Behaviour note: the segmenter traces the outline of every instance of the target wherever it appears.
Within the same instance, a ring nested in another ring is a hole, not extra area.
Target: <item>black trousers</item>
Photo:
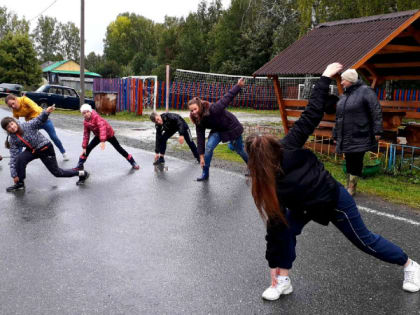
[[[159,152],[160,154],[164,155],[166,151],[167,143],[168,139],[174,135],[174,134],[178,131],[176,130],[172,132],[167,132],[163,133],[161,137],[159,139],[159,146],[158,144]],[[196,145],[192,139],[191,133],[189,128],[187,128],[187,132],[183,135],[185,140],[194,156],[198,160],[199,156]]]
[[[353,152],[351,153],[345,153],[345,156],[347,173],[356,176],[362,176],[363,162],[365,152]]]
[[[121,146],[115,136],[113,136],[106,141],[110,143],[123,157],[127,159],[129,155]],[[85,157],[87,160],[87,158],[92,150],[100,143],[100,141],[99,137],[95,136],[88,145],[86,149],[86,153]]]
[[[26,166],[32,161],[39,158],[49,171],[56,177],[71,177],[78,176],[79,172],[75,170],[71,169],[61,169],[58,165],[53,145],[50,143],[41,151],[33,153],[28,148],[18,155],[16,162],[16,168],[20,183],[23,182],[26,177]]]

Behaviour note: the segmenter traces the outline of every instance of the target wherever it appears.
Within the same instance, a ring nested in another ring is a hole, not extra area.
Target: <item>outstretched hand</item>
[[[244,78],[240,78],[237,83],[241,88],[245,85],[245,81]]]
[[[50,113],[54,111],[55,109],[55,105],[53,105],[49,107],[46,109],[47,114],[48,113]]]
[[[324,71],[322,75],[323,76],[330,77],[330,78],[334,76],[338,73],[343,69],[343,66],[339,63],[336,62],[336,63],[329,64]]]

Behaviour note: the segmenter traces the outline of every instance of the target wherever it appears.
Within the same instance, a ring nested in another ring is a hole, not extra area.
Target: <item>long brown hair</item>
[[[16,123],[18,127],[17,134],[21,135],[23,134],[23,130],[21,127],[14,118],[10,117],[4,117],[1,121],[1,127],[6,131],[7,131],[7,127],[11,121]],[[5,147],[9,149],[10,149],[10,144],[8,140],[9,132],[5,142]]]
[[[199,110],[198,115],[199,113],[198,117],[193,116],[190,112],[190,118],[192,122],[196,125],[200,124],[200,123],[204,116],[208,114],[210,103],[201,99],[198,97],[193,97],[188,103],[188,107],[194,104],[198,106]]]
[[[245,148],[249,156],[248,165],[252,182],[252,195],[257,208],[264,221],[271,222],[279,220],[287,225],[287,221],[285,215],[283,207],[279,201],[276,191],[276,176],[282,176],[283,172],[281,165],[283,154],[283,149],[277,138],[269,134],[251,135],[245,141]]]

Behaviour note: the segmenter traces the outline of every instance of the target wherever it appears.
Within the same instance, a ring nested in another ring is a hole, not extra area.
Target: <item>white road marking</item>
[[[362,206],[358,206],[358,209],[362,210],[369,213],[390,218],[394,220],[402,221],[416,226],[420,226],[420,222],[419,222],[409,219],[397,216],[391,214],[385,213],[372,209]]]

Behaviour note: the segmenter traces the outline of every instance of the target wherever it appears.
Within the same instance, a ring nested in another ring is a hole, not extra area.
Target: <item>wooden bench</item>
[[[420,112],[417,111],[420,107],[420,101],[379,101],[382,107],[384,112],[395,111],[404,111],[405,113],[404,117],[410,119],[420,119]],[[283,99],[282,102],[283,108],[285,108],[285,115],[287,119],[287,126],[292,127],[296,119],[298,119],[301,115],[308,103],[308,100],[287,99]],[[332,129],[335,124],[335,115],[324,114],[324,116],[322,120],[317,128],[313,134],[317,136],[332,137]],[[392,130],[394,131],[395,128],[391,128]],[[289,120],[289,117],[293,119]],[[385,125],[385,130],[387,130]]]
[[[412,119],[420,119],[420,112],[417,111],[420,109],[420,101],[386,101],[384,100],[379,102],[384,110],[389,109],[402,110],[406,111],[405,118]]]

